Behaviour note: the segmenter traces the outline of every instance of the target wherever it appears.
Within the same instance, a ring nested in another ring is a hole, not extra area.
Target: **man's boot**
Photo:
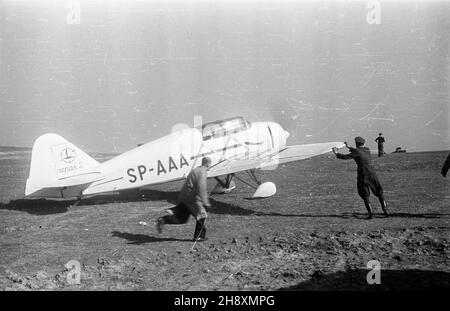
[[[369,215],[368,214],[368,219],[372,219],[372,209],[369,201],[368,200],[364,200],[364,203]]]
[[[208,239],[206,237],[206,227],[204,223],[205,221],[205,219],[203,219],[202,231],[201,229],[200,233],[199,238],[203,240],[204,240]]]
[[[206,240],[206,231],[205,222],[206,218],[202,218],[198,220],[197,220],[195,229],[193,241],[202,241]]]
[[[389,215],[387,209],[386,203],[384,199],[384,197],[380,197],[379,200],[384,214],[387,218]]]
[[[160,234],[162,233],[165,222],[164,217],[161,217],[157,219],[157,221],[156,225],[158,233]]]

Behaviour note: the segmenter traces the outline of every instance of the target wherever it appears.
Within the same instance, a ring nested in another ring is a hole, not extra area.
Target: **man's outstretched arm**
[[[354,157],[354,153],[353,155],[352,149],[355,149],[353,148],[348,146],[347,142],[344,142],[345,146],[351,151],[349,154],[342,154],[337,152],[337,148],[336,147],[332,148],[333,153],[335,154],[338,159],[342,159],[346,160],[349,159],[353,159]]]

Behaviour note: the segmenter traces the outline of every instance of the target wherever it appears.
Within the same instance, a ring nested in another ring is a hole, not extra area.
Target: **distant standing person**
[[[364,203],[369,215],[368,219],[372,219],[372,210],[369,199],[370,195],[370,190],[378,198],[385,216],[388,216],[386,204],[383,193],[383,189],[374,170],[371,165],[371,160],[370,149],[364,146],[365,140],[361,137],[356,137],[355,140],[356,148],[350,147],[345,143],[346,147],[350,150],[350,154],[343,154],[337,153],[336,148],[331,149],[338,159],[354,159],[357,165],[357,187],[359,196],[363,199]]]
[[[448,171],[450,167],[450,152],[449,155],[447,157],[446,161],[445,161],[441,171],[442,176],[445,177],[446,177]]]
[[[207,170],[211,164],[211,159],[205,156],[202,160],[202,165],[192,170],[187,177],[183,187],[180,193],[180,203],[172,209],[173,214],[158,218],[157,223],[157,227],[158,233],[162,233],[163,226],[166,224],[182,224],[186,223],[191,215],[196,218],[196,223],[193,241],[202,241],[206,240],[206,229],[205,222],[207,218],[207,213],[205,207],[211,207],[207,191]]]
[[[375,139],[375,143],[376,141],[378,145],[378,157],[379,157],[383,156],[384,152],[384,147],[385,139],[382,135],[382,133],[379,133],[379,136]]]

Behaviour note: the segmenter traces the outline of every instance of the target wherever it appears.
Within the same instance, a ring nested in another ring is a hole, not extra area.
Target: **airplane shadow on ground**
[[[164,191],[147,189],[143,190],[132,189],[132,190],[121,191],[119,194],[99,195],[85,198],[78,202],[77,207],[86,206],[119,203],[135,202],[158,201],[167,201],[175,206],[178,203],[179,191]],[[23,211],[35,215],[42,215],[55,214],[67,212],[71,208],[77,208],[73,205],[78,201],[74,199],[20,199],[13,200],[6,204],[0,204],[0,209]],[[209,198],[213,207],[206,209],[210,214],[224,214],[244,216],[252,215],[257,216],[301,217],[308,218],[324,218],[333,217],[347,219],[367,219],[367,213],[318,214],[283,214],[275,212],[267,213],[243,208],[236,205],[219,201],[213,198]],[[432,213],[413,214],[407,213],[391,213],[390,217],[415,218],[428,218],[426,219],[441,218],[450,215],[450,214]],[[383,214],[374,214],[374,218],[384,218]]]
[[[16,199],[18,200],[13,200],[6,204],[0,204],[0,209],[10,210],[23,211],[33,215],[44,215],[53,214],[64,213],[68,211],[70,206],[74,204],[75,200],[58,200],[36,199]]]
[[[370,270],[356,269],[350,269],[328,274],[324,274],[320,271],[315,271],[309,280],[291,286],[278,289],[284,291],[298,291],[302,290],[309,291],[344,290],[350,291],[397,290],[444,290],[450,288],[450,273],[443,271],[417,270],[394,270],[380,269],[380,278],[381,284],[375,284],[371,285],[367,283],[367,275]]]
[[[239,206],[226,203],[210,198],[210,201],[212,206],[206,210],[212,214],[222,214],[237,215],[241,216],[252,215],[256,215],[257,212],[256,212],[252,210],[239,207]]]
[[[0,204],[0,209],[23,211],[35,215],[43,215],[63,213],[67,212],[69,209],[78,207],[116,203],[139,202],[162,200],[158,194],[153,197],[143,197],[141,191],[131,191],[127,190],[118,194],[100,195],[83,198],[77,203],[77,199],[46,199],[42,198],[28,199],[22,199],[12,200],[6,204]],[[165,197],[169,198],[177,192],[168,192]]]
[[[260,216],[269,216],[292,217],[315,218],[331,218],[354,219],[367,219],[368,213],[353,213],[331,214],[283,214],[275,212],[270,213],[258,212],[254,212],[255,215]],[[436,219],[444,217],[449,216],[450,214],[430,213],[420,214],[398,213],[391,213],[389,217],[386,217],[382,214],[374,214],[372,219],[383,218],[392,218],[396,217],[403,218],[417,218]]]
[[[100,195],[83,198],[76,204],[77,199],[22,199],[12,200],[8,203],[4,204],[0,204],[0,209],[22,211],[26,212],[33,215],[44,215],[64,213],[70,209],[74,209],[78,207],[87,206],[107,204],[134,202],[159,201],[167,201],[175,206],[178,203],[179,191],[141,190],[134,190],[123,191],[118,194]],[[206,210],[213,214],[250,215],[254,213],[254,211],[242,208],[238,206],[218,201],[211,198],[212,206]]]
[[[231,204],[215,200],[214,198],[210,197],[210,200],[212,207],[206,209],[208,213],[217,214],[243,215],[250,215],[255,213],[255,211],[242,208],[236,205]],[[143,193],[146,200],[155,201],[166,201],[174,205],[178,204],[179,200],[179,191],[170,191],[148,190],[143,190]]]
[[[129,242],[128,244],[140,245],[141,244],[159,242],[175,241],[188,242],[192,242],[192,239],[188,239],[166,238],[162,238],[150,236],[142,234],[136,234],[124,232],[114,231],[113,230],[112,235],[113,237],[117,237],[128,240]]]

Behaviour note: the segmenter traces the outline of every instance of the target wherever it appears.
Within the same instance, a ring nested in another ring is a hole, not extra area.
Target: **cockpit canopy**
[[[247,130],[251,125],[251,123],[242,117],[235,117],[232,118],[211,122],[202,125],[203,140],[208,140],[213,138],[217,138],[236,133],[242,131]]]

